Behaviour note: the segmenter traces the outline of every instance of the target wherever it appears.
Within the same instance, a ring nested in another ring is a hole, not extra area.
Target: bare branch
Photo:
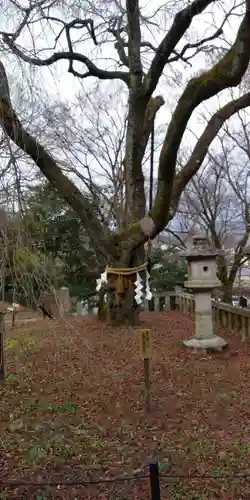
[[[205,49],[204,44],[213,40],[220,37],[223,33],[223,27],[225,26],[226,22],[234,10],[235,8],[235,3],[229,11],[228,11],[223,20],[220,27],[211,35],[202,39],[195,43],[189,43],[184,46],[180,53],[176,53],[176,51],[172,51],[175,53],[175,56],[171,57],[168,59],[168,63],[171,62],[178,61],[176,60],[181,59],[185,62],[192,58],[203,49],[204,51]],[[194,48],[199,49],[195,51],[195,53],[190,56],[185,56],[185,54],[189,49],[193,49]],[[240,5],[243,3],[239,4]]]
[[[84,73],[80,73],[72,68],[70,65],[69,71],[76,76],[82,79],[91,76],[96,77],[103,80],[110,79],[119,79],[123,81],[128,85],[129,83],[129,74],[125,72],[117,71],[109,71],[99,68],[87,57],[79,53],[75,53],[71,51],[65,52],[56,52],[51,56],[46,59],[42,59],[35,57],[31,57],[27,55],[20,50],[17,45],[13,44],[11,39],[9,35],[3,33],[3,40],[8,46],[12,51],[12,52],[25,62],[39,66],[49,66],[60,60],[67,60],[72,63],[73,61],[77,61],[83,63],[88,69],[88,71]]]
[[[225,122],[227,120],[241,109],[243,109],[250,106],[250,92],[243,96],[230,102],[216,112],[209,121],[204,131],[198,140],[191,156],[185,166],[175,178],[172,195],[171,208],[171,213],[175,213],[181,194],[188,183],[198,171],[205,157],[212,142],[215,138]]]
[[[139,0],[126,0],[126,5],[128,24],[128,55],[130,71],[135,75],[139,75],[142,76],[142,68],[140,52],[141,42],[140,16],[139,4]]]
[[[99,240],[102,251],[107,257],[109,244],[107,243],[109,235],[106,228],[99,221],[96,217],[91,203],[64,174],[53,158],[40,143],[24,130],[13,109],[10,102],[10,98],[6,99],[0,95],[0,119],[1,125],[8,136],[12,139],[14,143],[30,156],[48,180],[54,186],[76,212],[85,225],[85,227],[90,229],[90,237],[93,242]],[[1,63],[1,75],[2,81],[6,80],[5,84],[0,87],[4,89],[4,96],[6,95],[7,81],[7,77],[3,66]]]
[[[164,104],[164,100],[162,96],[157,96],[154,98],[152,97],[149,101],[146,111],[144,120],[144,124],[142,137],[141,142],[141,161],[142,161],[148,142],[150,136],[157,112]]]
[[[157,49],[149,70],[144,80],[144,88],[148,96],[151,96],[157,85],[163,70],[176,46],[186,32],[195,16],[203,12],[209,4],[213,3],[213,0],[194,0],[193,2],[177,14],[171,27]]]
[[[166,224],[171,202],[172,187],[173,187],[177,156],[178,150],[188,122],[192,113],[199,104],[215,95],[222,90],[231,87],[237,86],[240,82],[248,66],[250,58],[249,46],[250,40],[250,0],[246,0],[246,12],[238,31],[236,39],[232,47],[222,59],[209,70],[205,72],[199,77],[193,78],[188,84],[179,100],[170,122],[160,155],[157,193],[154,206],[152,210],[152,217],[156,225],[158,231],[162,230]]]
[[[170,234],[175,238],[177,239],[180,244],[181,248],[183,249],[187,249],[187,245],[186,244],[183,240],[179,234],[174,231],[168,228],[167,227],[166,232]]]
[[[190,59],[194,57],[194,55],[195,55],[201,51],[199,50],[195,51],[195,54],[193,54],[189,56],[185,56],[186,51],[190,49],[198,48],[202,49],[202,46],[207,42],[213,40],[217,38],[223,33],[223,29],[220,27],[214,34],[208,37],[202,39],[195,43],[189,43],[184,46],[180,53],[179,53],[175,51],[174,52],[176,55],[169,58],[167,62],[170,63],[180,60],[180,59],[186,62]]]

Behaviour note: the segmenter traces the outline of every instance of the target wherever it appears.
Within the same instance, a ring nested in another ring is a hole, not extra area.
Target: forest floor
[[[7,324],[5,340],[5,382],[0,387],[0,496],[1,500],[24,499],[67,499],[150,500],[147,460],[155,456],[159,461],[161,476],[161,499],[183,500],[250,499],[250,480],[239,475],[250,475],[250,344],[241,342],[232,332],[222,332],[229,342],[228,352],[209,355],[194,353],[183,347],[180,341],[192,335],[194,324],[191,316],[172,311],[168,313],[145,313],[141,315],[145,326],[153,329],[153,358],[151,362],[151,374],[152,412],[147,415],[144,405],[143,364],[140,358],[136,334],[133,329],[110,328],[93,317],[72,318],[65,322],[38,319],[33,322],[18,322],[13,330]],[[106,480],[103,484],[80,485],[76,482]],[[142,475],[145,479],[123,480],[128,477]],[[107,482],[119,476],[120,482]],[[25,486],[26,481],[37,484]],[[45,486],[51,482],[56,486]]]

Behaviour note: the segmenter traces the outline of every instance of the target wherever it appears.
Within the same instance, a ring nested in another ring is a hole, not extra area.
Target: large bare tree
[[[121,81],[127,91],[127,124],[124,151],[124,164],[127,213],[126,226],[116,231],[97,216],[91,202],[63,171],[56,159],[30,131],[26,130],[13,108],[10,96],[8,82],[3,62],[0,67],[0,90],[1,124],[5,134],[34,161],[40,170],[73,208],[87,229],[94,246],[97,241],[106,262],[117,268],[135,267],[144,258],[143,245],[148,239],[153,238],[163,230],[175,213],[182,191],[201,165],[207,153],[209,146],[225,121],[237,111],[250,105],[250,93],[229,102],[214,114],[199,139],[188,161],[181,171],[176,170],[178,152],[191,115],[200,104],[228,88],[239,85],[249,64],[250,54],[250,0],[246,0],[238,6],[230,1],[226,4],[211,0],[196,0],[176,3],[172,24],[158,25],[165,15],[169,19],[171,2],[164,5],[155,12],[147,16],[145,8],[139,0],[127,0],[123,3],[117,0],[92,4],[86,1],[82,5],[44,0],[32,3],[25,7],[17,1],[11,3],[11,9],[18,9],[18,24],[11,33],[5,29],[1,31],[3,47],[28,65],[47,67],[66,60],[70,74],[80,79],[95,78],[100,80]],[[200,52],[206,52],[213,41],[222,37],[223,29],[234,8],[242,18],[234,41],[226,40],[214,45],[215,61],[212,67],[189,79],[178,100],[166,130],[159,158],[157,190],[152,210],[146,214],[144,178],[142,164],[155,115],[164,102],[163,97],[154,95],[167,66],[182,63],[186,65]],[[128,318],[135,320],[137,311],[130,285],[122,295],[117,296],[111,278],[109,293],[110,319],[123,321]],[[224,13],[222,23],[193,41],[190,30],[195,18],[221,5]],[[54,46],[41,48],[48,34],[56,33]],[[101,61],[105,47],[112,48],[109,59],[102,68]],[[163,34],[160,43],[154,43],[148,35],[157,31]],[[26,41],[33,34],[32,43]],[[39,22],[43,30],[36,28]],[[45,55],[50,48],[50,56]]]
[[[178,223],[184,223],[186,227],[186,233],[190,235],[195,231],[201,231],[207,234],[218,253],[217,264],[218,262],[218,276],[222,284],[222,291],[223,301],[231,303],[234,282],[237,274],[240,268],[248,258],[245,253],[245,247],[248,239],[249,231],[249,204],[247,198],[242,196],[243,193],[236,188],[240,173],[234,175],[233,187],[230,181],[230,178],[226,169],[226,162],[224,157],[219,155],[214,157],[210,157],[208,164],[194,177],[182,195],[177,214]],[[247,170],[243,174],[246,181]],[[241,182],[243,180],[241,171]]]
[[[250,208],[250,144],[249,140],[250,124],[250,117],[248,109],[238,112],[223,125],[221,133],[217,136],[214,146],[209,151],[205,164],[192,179],[184,191],[181,198],[176,216],[172,223],[173,227],[184,228],[184,234],[190,235],[195,231],[204,231],[210,237],[214,247],[219,251],[218,260],[218,277],[222,283],[223,301],[231,303],[233,288],[237,274],[244,263],[249,260]]]

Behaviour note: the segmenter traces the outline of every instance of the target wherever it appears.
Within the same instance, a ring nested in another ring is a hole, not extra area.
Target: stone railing
[[[221,302],[213,301],[212,307],[214,324],[218,327],[224,328],[227,327],[232,329],[240,335],[241,335],[242,339],[250,338],[250,309],[246,308],[237,307]],[[167,311],[173,309],[179,310],[184,313],[195,313],[195,303],[193,295],[183,291],[178,292],[172,292],[163,294],[154,295],[151,301],[145,301],[143,307],[143,311],[153,311],[157,312],[162,311]],[[77,311],[77,314],[89,314],[87,310],[84,312]],[[95,314],[98,311],[91,312]]]
[[[173,305],[172,300],[175,301],[175,292],[171,293],[160,294],[154,295],[150,301],[146,300],[145,301],[143,305],[143,310],[147,312],[152,312],[167,311],[170,309],[174,308]]]
[[[180,292],[175,292],[175,309],[182,311],[180,312],[190,313],[194,313],[195,311],[195,302],[194,297],[192,294],[182,291]]]
[[[149,301],[145,301],[142,307],[143,311],[153,311],[157,312],[162,311],[167,311],[170,309],[174,309],[175,296],[175,292],[171,293],[168,293],[156,295],[152,296],[154,297]],[[83,307],[81,301],[77,301],[77,299],[72,300],[72,301],[72,306],[73,314],[78,315],[85,315],[92,314],[97,315],[98,307],[90,307],[90,303],[86,303]]]
[[[226,303],[220,302],[213,300],[212,306],[213,320],[216,327],[223,328],[228,328],[233,330],[241,336],[242,340],[245,340],[246,338],[250,338],[250,309],[248,308],[237,307],[230,305]],[[180,311],[186,313],[195,313],[195,303],[193,295],[188,293],[182,292],[175,292],[175,308]]]
[[[182,292],[169,292],[154,294],[152,299],[149,301],[145,301],[143,305],[143,310],[151,312],[159,312],[177,309],[183,312],[194,312],[194,300],[192,295],[188,293]]]

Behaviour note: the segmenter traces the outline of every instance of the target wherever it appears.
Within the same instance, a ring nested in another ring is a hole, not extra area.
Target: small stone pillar
[[[168,295],[165,296],[164,310],[165,312],[170,310],[170,296]]]
[[[69,288],[65,287],[61,287],[58,292],[59,308],[60,316],[68,315],[70,311],[70,301]]]
[[[83,307],[82,305],[82,301],[77,301],[76,306],[76,315],[82,315],[82,311]]]
[[[212,303],[211,292],[216,288],[220,287],[221,284],[217,276],[217,267],[216,258],[218,254],[210,245],[206,236],[202,235],[193,236],[193,245],[190,251],[185,254],[188,262],[188,280],[184,285],[194,294],[195,302],[195,333],[194,337],[183,342],[185,346],[197,349],[203,349],[222,350],[227,346],[227,342],[221,337],[214,335],[212,313]]]

